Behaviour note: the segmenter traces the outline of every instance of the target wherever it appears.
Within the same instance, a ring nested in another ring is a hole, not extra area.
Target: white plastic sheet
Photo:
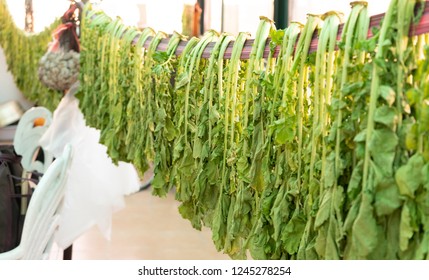
[[[70,168],[65,197],[59,228],[56,240],[58,246],[64,249],[71,245],[80,235],[96,224],[105,238],[110,239],[112,214],[124,207],[124,196],[138,190],[140,182],[136,171],[132,164],[120,162],[118,166],[113,164],[107,153],[107,148],[99,143],[100,134],[98,130],[86,126],[83,115],[78,106],[79,101],[72,93],[68,93],[63,98],[53,114],[53,122],[40,141],[40,145],[57,157],[61,154],[66,144],[70,143],[73,148],[73,156]]]

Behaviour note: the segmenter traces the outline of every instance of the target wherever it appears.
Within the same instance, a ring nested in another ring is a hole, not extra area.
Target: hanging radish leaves
[[[177,65],[177,60],[175,54],[177,48],[180,41],[186,39],[178,33],[174,33],[170,39],[166,52],[155,52],[153,56],[154,62],[154,66],[152,70],[153,74],[154,88],[154,96],[156,108],[156,113],[154,121],[156,125],[154,133],[155,138],[154,145],[155,154],[154,163],[154,172],[156,175],[152,183],[154,195],[165,196],[173,186],[173,180],[170,173],[172,167],[173,141],[179,134],[173,123],[172,116],[174,115],[173,100],[173,86],[171,82],[174,76],[174,72]]]
[[[142,174],[153,159],[155,167],[154,194],[162,197],[175,186],[177,199],[181,202],[179,211],[197,230],[207,225],[211,230],[215,247],[234,258],[245,258],[250,253],[254,259],[427,259],[429,239],[429,142],[427,138],[429,125],[428,70],[428,36],[408,37],[411,22],[416,22],[419,15],[414,15],[415,1],[393,0],[379,28],[371,29],[373,37],[368,39],[369,20],[366,2],[352,2],[352,11],[344,25],[338,42],[339,17],[333,11],[321,17],[310,15],[305,26],[293,22],[286,30],[276,31],[270,19],[262,18],[249,59],[242,60],[241,55],[250,34],[240,33],[238,37],[209,31],[200,39],[190,38],[180,56],[176,57],[176,48],[183,39],[178,33],[170,37],[167,52],[157,51],[160,40],[167,40],[167,35],[147,29],[140,32],[124,27],[118,20],[111,20],[101,13],[87,11],[93,19],[83,24],[82,82],[81,106],[89,125],[99,128],[112,160],[130,160]],[[318,51],[309,54],[310,45],[317,29]],[[231,59],[224,59],[228,46],[233,43]],[[127,45],[139,33],[140,37],[135,48]],[[210,45],[210,59],[202,58],[203,51]],[[268,57],[264,53],[269,36],[271,40]],[[280,50],[277,59],[273,55],[278,45]]]

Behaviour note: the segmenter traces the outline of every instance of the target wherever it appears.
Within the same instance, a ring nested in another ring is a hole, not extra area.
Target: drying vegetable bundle
[[[52,25],[42,32],[38,34],[32,35],[27,34],[16,26],[7,8],[6,0],[0,0],[0,45],[5,54],[8,69],[12,74],[17,86],[27,99],[41,106],[45,106],[51,110],[55,109],[61,96],[57,92],[48,89],[42,85],[38,78],[38,62],[45,52],[48,44],[51,39],[51,32],[60,24],[59,20],[55,21]]]
[[[178,33],[174,33],[170,38],[166,52],[157,52],[153,53],[154,65],[151,72],[154,85],[153,90],[154,110],[155,112],[154,117],[153,138],[155,139],[153,145],[153,151],[154,155],[153,159],[155,176],[152,182],[153,193],[159,196],[165,196],[169,190],[173,188],[174,179],[174,175],[171,171],[173,168],[173,141],[178,135],[178,131],[173,122],[173,116],[175,115],[173,86],[171,82],[176,67],[178,63],[175,53],[180,41],[186,39]],[[192,46],[194,41],[188,42],[188,46]]]
[[[175,136],[175,129],[172,123],[171,82],[175,60],[175,50],[182,37],[177,33],[170,39],[167,54],[156,52],[157,45],[168,35],[162,32],[155,33],[152,29],[147,28],[142,31],[124,26],[120,19],[112,20],[102,12],[86,11],[86,16],[81,24],[82,31],[81,41],[83,48],[81,55],[81,72],[80,76],[81,84],[80,105],[84,114],[87,118],[87,124],[101,130],[101,142],[107,146],[109,154],[114,162],[123,161],[132,162],[141,174],[147,170],[150,162],[155,162],[155,170],[163,170],[170,159],[169,151],[165,150],[155,158],[154,146],[162,147],[166,140],[154,141],[154,135],[165,135],[167,141],[171,141]],[[169,181],[168,174],[163,174],[164,180]],[[162,180],[159,171],[156,181]],[[146,44],[149,37],[153,37],[151,43]],[[135,45],[130,44],[132,40],[136,40]],[[154,92],[164,92],[158,96]]]
[[[83,31],[81,35],[81,67],[80,78],[81,84],[80,93],[76,96],[80,98],[80,104],[88,125],[100,129],[101,133],[100,141],[107,146],[109,154],[114,162],[123,161],[132,162],[143,175],[148,166],[148,162],[141,149],[142,144],[134,138],[139,137],[141,115],[143,93],[142,72],[142,65],[145,60],[145,51],[142,47],[148,37],[154,33],[151,29],[146,29],[142,32],[132,28],[125,27],[120,19],[112,20],[103,13],[91,11],[86,11],[88,17],[95,18],[90,22],[86,21],[84,16],[81,27]],[[132,46],[131,42],[137,35],[141,36],[136,46]]]
[[[153,194],[163,196],[175,186],[177,200],[181,202],[179,212],[197,229],[210,227],[215,247],[235,258],[246,258],[249,252],[254,259],[429,259],[429,200],[428,83],[426,78],[429,73],[427,35],[409,37],[410,24],[418,22],[423,5],[417,10],[416,1],[393,0],[379,28],[372,28],[372,38],[368,39],[369,19],[365,1],[353,2],[351,14],[345,22],[338,41],[337,35],[342,18],[335,12],[309,16],[305,25],[293,22],[286,30],[276,30],[270,19],[262,18],[252,48],[250,58],[244,61],[240,58],[245,42],[251,36],[244,32],[235,37],[208,30],[201,39],[191,38],[178,58],[174,53],[180,40],[184,40],[178,33],[170,37],[167,52],[157,52],[157,45],[168,36],[145,29],[142,33],[127,28],[102,14],[89,11],[82,27],[81,107],[89,124],[102,130],[102,138],[113,160],[123,159],[134,163],[142,173],[153,160],[155,167]],[[310,48],[315,31],[318,35],[317,51],[310,53]],[[225,50],[234,41],[231,58],[224,59]],[[201,56],[210,42],[213,48],[208,59]],[[270,37],[272,47],[267,55],[264,51]],[[129,45],[134,36],[140,36],[135,46]],[[150,34],[151,44],[144,44]],[[275,46],[280,50],[274,58]]]
[[[40,59],[38,72],[39,78],[43,84],[52,89],[60,91],[63,91],[68,89],[77,81],[79,72],[80,65],[79,60],[79,53],[72,51],[66,51],[61,49],[55,52],[48,52]]]

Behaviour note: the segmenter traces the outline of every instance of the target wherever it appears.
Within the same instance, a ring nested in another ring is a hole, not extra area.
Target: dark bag
[[[30,187],[27,195],[22,195],[22,177],[23,169],[21,165],[21,157],[15,153],[13,146],[9,145],[0,146],[0,253],[8,251],[18,246],[20,241],[25,213],[21,213],[21,206],[23,202],[21,198],[26,197],[27,203],[31,195]]]

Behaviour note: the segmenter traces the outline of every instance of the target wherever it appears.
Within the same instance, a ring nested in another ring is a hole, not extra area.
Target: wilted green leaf
[[[291,219],[283,229],[281,238],[284,244],[286,250],[289,254],[293,254],[297,253],[305,227],[306,223],[304,215],[298,213],[299,210],[295,210],[295,212]]]
[[[414,88],[410,88],[406,93],[407,100],[410,105],[413,105],[419,102],[421,94],[421,93],[418,89]]]
[[[364,142],[366,139],[366,129],[365,129],[361,131],[354,137],[354,141],[357,142]]]
[[[197,137],[195,140],[193,150],[193,157],[196,158],[200,158],[202,153],[202,144],[201,139]]]
[[[405,141],[407,149],[412,150],[417,150],[418,140],[418,124],[414,124],[410,126],[409,125],[409,129],[406,134],[406,139]]]
[[[369,147],[370,153],[372,157],[374,162],[382,171],[386,176],[391,176],[393,171],[393,163],[395,156],[396,152],[396,148],[398,144],[398,138],[396,134],[391,130],[386,128],[387,129],[378,129],[374,130],[370,142]]]
[[[156,51],[152,56],[152,58],[156,61],[154,62],[161,63],[162,63],[166,61],[169,57],[168,53],[164,51]]]
[[[275,30],[273,28],[270,32],[271,41],[276,45],[281,45],[282,43],[285,31],[283,30]]]
[[[424,260],[428,256],[429,248],[429,232],[425,232],[421,243],[416,251],[414,259],[419,260]]]
[[[414,198],[416,190],[417,190],[420,184],[422,184],[422,179],[423,177],[421,172],[424,165],[424,160],[422,156],[417,154],[410,158],[406,165],[402,166],[396,171],[395,178],[397,184],[399,189],[400,194],[407,196],[411,198]]]
[[[349,84],[345,84],[341,90],[342,90],[343,94],[348,95],[356,92],[364,86],[364,83],[362,82],[356,82]]]
[[[402,205],[402,200],[400,196],[398,188],[393,178],[386,179],[386,180],[377,186],[376,190],[375,201],[374,205],[378,216],[389,215],[391,214]]]
[[[295,131],[287,127],[284,126],[276,130],[275,139],[277,144],[282,145],[293,140],[295,136]]]
[[[400,232],[400,249],[403,251],[407,250],[409,242],[409,241],[412,237],[414,233],[414,231],[411,224],[411,215],[410,210],[407,204],[405,204],[402,209],[401,215]]]
[[[397,125],[399,117],[398,116],[396,108],[384,105],[378,108],[377,108],[375,112],[374,121],[383,124],[392,129]]]
[[[419,131],[418,129],[419,134],[428,133],[429,129],[429,99],[424,99],[426,100],[422,100],[422,102],[420,108],[419,127]]]
[[[181,73],[178,78],[176,83],[175,88],[177,90],[183,87],[189,83],[190,81],[189,75],[186,73]]]
[[[375,220],[373,208],[368,198],[363,198],[359,211],[352,228],[353,232],[352,237],[352,249],[358,258],[362,259],[366,259],[369,254],[376,248],[378,242],[377,238],[378,234],[378,228],[376,220]]]
[[[165,128],[164,134],[168,141],[172,141],[177,137],[179,133],[177,129],[174,125],[170,118],[167,118],[165,122],[165,125],[164,130]]]
[[[350,209],[348,209],[347,214],[347,215],[344,222],[343,229],[344,232],[348,232],[351,230],[354,223],[359,213],[359,209],[360,203],[361,202],[360,197],[359,197],[352,202]]]
[[[354,200],[361,191],[362,188],[361,185],[363,173],[363,162],[361,161],[360,160],[353,170],[350,180],[347,190],[348,195],[349,199]]]
[[[328,190],[323,194],[323,198],[321,204],[317,213],[314,225],[316,229],[317,228],[323,224],[328,219],[331,214],[331,207],[332,191]]]
[[[328,157],[325,164],[326,164],[324,178],[322,178],[324,181],[325,187],[329,187],[328,188],[333,186],[337,180],[335,172],[335,154],[333,153],[331,153]],[[339,173],[337,176],[339,177]]]
[[[385,99],[389,106],[391,106],[395,103],[396,95],[395,91],[389,86],[383,85],[379,87],[379,95],[384,99]]]

